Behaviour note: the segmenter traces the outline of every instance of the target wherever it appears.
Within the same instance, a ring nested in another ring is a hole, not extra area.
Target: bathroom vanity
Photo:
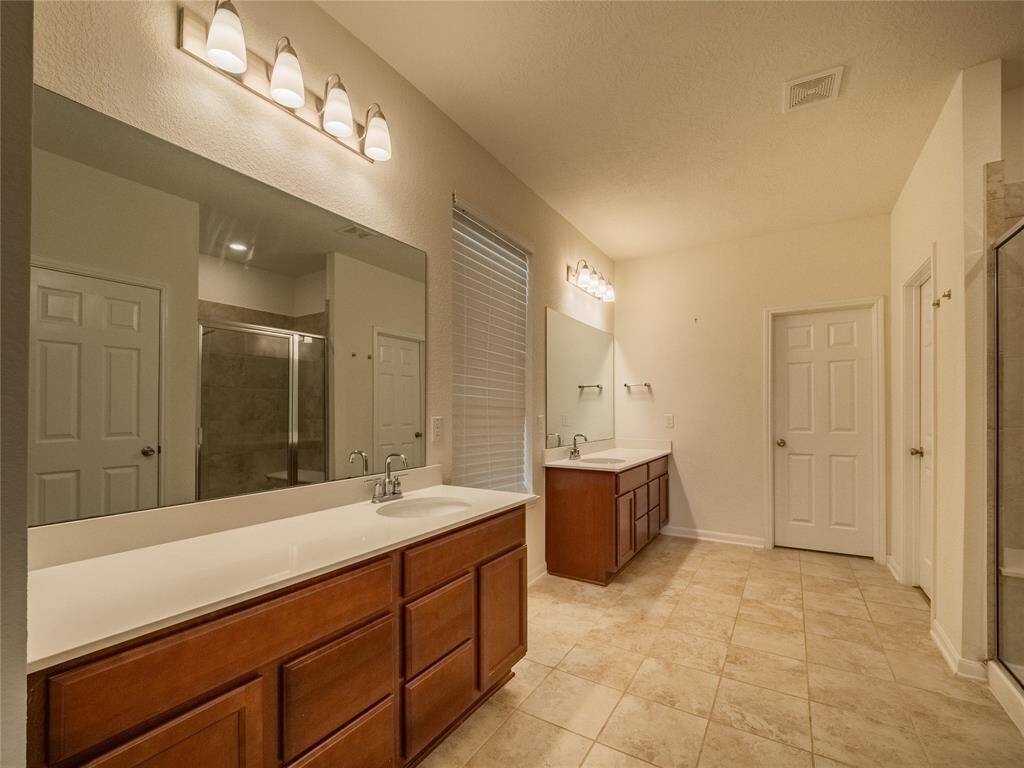
[[[584,455],[577,459],[561,458],[546,462],[546,555],[548,571],[554,575],[605,585],[645,546],[658,535],[669,519],[668,450],[629,448],[617,448]]]
[[[29,737],[30,767],[283,766],[290,768],[379,768],[419,763],[435,743],[512,676],[511,667],[526,651],[526,578],[525,505],[533,496],[439,486],[407,494],[406,500],[376,506],[366,502],[44,569],[30,582],[30,603],[39,606],[30,626]],[[436,516],[421,514],[431,503],[445,508]]]

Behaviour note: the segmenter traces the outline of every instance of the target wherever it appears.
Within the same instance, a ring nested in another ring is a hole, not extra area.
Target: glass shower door
[[[997,615],[998,657],[1009,672],[1024,686],[1024,226],[998,246],[996,251],[997,415]]]

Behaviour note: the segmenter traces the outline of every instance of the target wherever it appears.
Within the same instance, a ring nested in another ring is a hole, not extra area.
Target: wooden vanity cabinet
[[[605,585],[668,523],[668,458],[663,457],[618,473],[605,471],[555,467],[546,467],[546,557],[549,574]]]
[[[207,768],[402,768],[420,762],[436,742],[511,677],[511,668],[526,652],[526,579],[525,510],[521,507],[378,558],[30,675],[29,678],[29,768],[136,768]]]

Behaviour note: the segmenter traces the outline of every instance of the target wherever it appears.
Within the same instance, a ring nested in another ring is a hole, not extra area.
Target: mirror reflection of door
[[[422,399],[421,387],[422,371],[421,340],[376,330],[374,373],[374,467],[383,469],[385,457],[392,452],[405,455],[409,468],[423,464]]]
[[[160,292],[153,288],[33,266],[31,275],[30,373],[29,514],[30,524],[45,524],[157,506],[159,497]]]

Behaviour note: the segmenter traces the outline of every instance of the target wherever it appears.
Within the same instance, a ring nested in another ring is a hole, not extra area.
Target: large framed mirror
[[[565,315],[549,307],[546,313],[546,447],[551,448],[571,444],[574,435],[578,433],[586,435],[589,441],[614,438],[614,355],[612,334]]]
[[[424,465],[426,257],[421,251],[36,86],[34,104],[30,359],[29,524],[62,522],[381,472],[386,454],[403,453],[410,467]]]

